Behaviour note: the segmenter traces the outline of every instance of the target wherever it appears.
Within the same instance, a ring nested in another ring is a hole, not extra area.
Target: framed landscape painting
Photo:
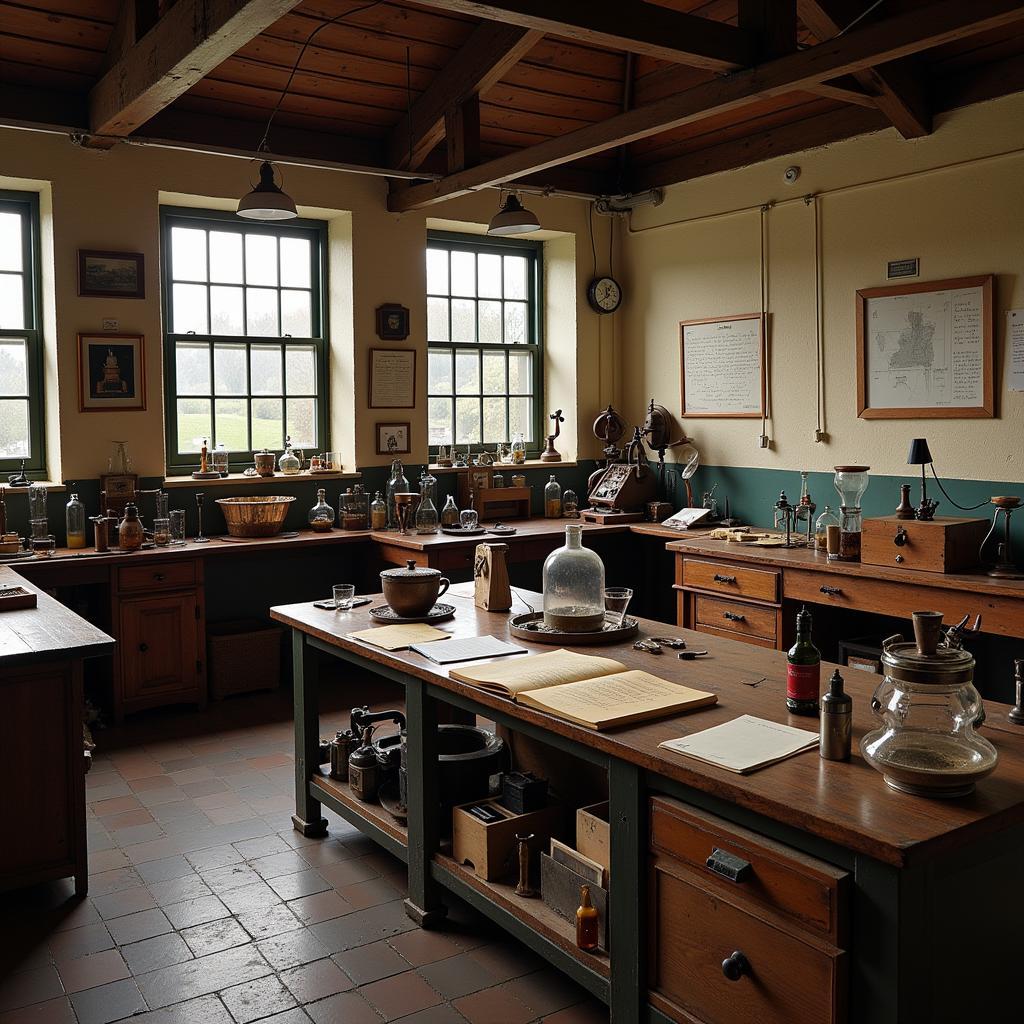
[[[79,250],[78,295],[86,297],[145,298],[144,264],[144,254],[137,253]]]
[[[78,334],[80,411],[145,410],[144,337],[139,335],[101,333],[101,334]]]

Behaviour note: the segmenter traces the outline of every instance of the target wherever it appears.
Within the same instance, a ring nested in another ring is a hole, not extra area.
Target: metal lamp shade
[[[289,220],[297,217],[297,210],[293,199],[284,192],[274,181],[274,167],[267,161],[263,161],[260,167],[260,181],[249,193],[241,198],[236,211],[239,216],[250,220],[267,221]]]
[[[518,234],[538,230],[541,225],[536,215],[524,208],[515,194],[509,194],[501,208],[491,220],[487,230],[488,235],[494,235],[501,236]]]
[[[911,441],[907,461],[907,465],[920,465],[924,466],[933,462],[926,438],[916,438]]]

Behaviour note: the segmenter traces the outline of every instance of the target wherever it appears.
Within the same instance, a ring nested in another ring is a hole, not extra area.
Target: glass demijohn
[[[327,532],[332,529],[335,521],[335,510],[325,499],[326,492],[324,488],[319,488],[317,492],[317,503],[308,513],[308,523],[315,532]]]
[[[279,468],[281,473],[285,475],[295,475],[299,473],[301,468],[301,462],[295,454],[292,448],[290,437],[287,437],[285,444],[285,449],[279,460]]]
[[[582,525],[566,525],[566,544],[546,557],[543,569],[543,621],[546,628],[569,633],[597,632],[602,629],[605,619],[605,605],[604,592],[605,574],[603,562],[595,552],[582,546]]]

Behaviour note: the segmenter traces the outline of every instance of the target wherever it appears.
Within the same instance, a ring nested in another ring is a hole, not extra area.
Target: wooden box
[[[540,859],[541,894],[543,902],[561,917],[575,925],[576,911],[580,905],[581,885],[589,886],[592,902],[598,913],[598,943],[603,950],[608,948],[607,933],[608,891],[592,882],[565,865],[556,861],[546,853],[542,853]]]
[[[207,629],[207,634],[210,694],[215,700],[238,694],[277,689],[280,684],[282,628],[255,620],[239,620],[212,624]]]
[[[579,808],[576,817],[576,848],[578,852],[604,866],[610,877],[610,827],[608,818],[609,804],[605,802]]]
[[[901,520],[893,516],[864,519],[861,546],[861,560],[864,564],[912,569],[937,573],[954,572],[975,568],[979,563],[978,552],[989,526],[988,521],[983,519],[956,517],[938,517],[931,521]]]
[[[520,487],[493,487],[493,478],[495,470],[491,467],[472,467],[458,476],[458,496],[459,508],[470,508],[470,496],[472,492],[473,504],[481,521],[493,521],[529,518],[531,513],[532,488],[528,486]],[[502,469],[502,475],[508,480],[510,472]]]
[[[554,804],[540,810],[518,815],[504,807],[495,798],[453,808],[452,841],[453,858],[459,863],[472,865],[477,876],[489,881],[507,879],[516,875],[518,869],[516,835],[531,833],[536,837],[530,843],[531,854],[535,855],[547,847],[551,837],[561,832],[562,806]],[[488,824],[469,814],[467,808],[481,804],[486,805],[501,814],[502,820]]]

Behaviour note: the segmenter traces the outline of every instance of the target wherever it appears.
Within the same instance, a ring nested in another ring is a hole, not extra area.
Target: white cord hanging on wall
[[[828,436],[825,426],[824,379],[824,348],[822,294],[822,272],[820,217],[820,196],[816,194],[803,197],[805,204],[813,207],[814,280],[815,308],[816,380],[816,424],[814,432],[814,443],[828,443]]]
[[[771,361],[771,342],[769,326],[769,295],[768,254],[766,241],[767,229],[767,214],[774,205],[773,201],[761,205],[759,212],[760,222],[760,312],[762,336],[764,340],[764,359],[762,369],[765,400],[761,420],[761,431],[758,444],[761,449],[768,449],[771,443],[767,430],[767,421],[771,413],[770,365]]]

